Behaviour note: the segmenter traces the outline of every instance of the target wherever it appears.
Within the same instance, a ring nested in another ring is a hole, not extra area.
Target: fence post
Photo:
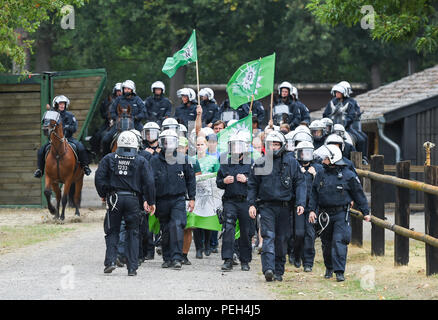
[[[409,193],[410,193],[408,188],[397,187],[396,190],[395,217],[395,224],[405,228],[409,229],[410,219],[410,204]],[[409,238],[396,234],[394,236],[394,262],[395,266],[408,265],[409,259]],[[410,161],[404,161],[396,163],[396,173],[397,177],[405,179],[410,179]]]
[[[424,192],[425,212],[425,233],[433,237],[438,238],[438,197]],[[438,248],[433,247],[427,244],[425,245],[426,253],[426,275],[429,276],[438,273]],[[434,185],[438,185],[438,166],[425,166],[425,183]]]
[[[371,180],[371,214],[381,219],[384,219],[384,210],[385,202],[384,183],[375,180]],[[383,256],[385,252],[385,230],[382,228],[372,224],[371,229],[371,254],[377,256]],[[384,174],[384,155],[375,155],[371,157],[371,171],[376,172],[374,173]]]
[[[361,219],[351,219],[351,227],[352,233],[351,240],[351,244],[360,247],[364,246],[363,245],[363,220]],[[360,152],[351,152],[351,160],[356,168],[360,168],[362,163],[362,153]],[[363,184],[363,178],[359,177],[361,181],[362,186]]]

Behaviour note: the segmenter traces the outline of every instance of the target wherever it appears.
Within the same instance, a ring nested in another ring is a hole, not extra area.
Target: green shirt
[[[202,158],[198,158],[196,155],[193,159],[198,161],[201,169],[202,174],[209,173],[213,173],[218,171],[220,166],[220,164],[218,160],[215,156],[206,155],[206,156]]]

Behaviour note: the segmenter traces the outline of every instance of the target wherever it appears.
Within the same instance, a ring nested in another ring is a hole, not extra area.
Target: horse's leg
[[[45,186],[44,195],[45,195],[48,207],[49,210],[51,214],[56,216],[58,213],[51,203],[51,197],[52,191],[51,186],[51,182],[47,174],[46,173],[45,182]]]
[[[75,188],[74,199],[75,209],[76,207],[75,215],[79,217],[80,215],[79,209],[80,205],[81,197],[81,192],[83,184],[83,177],[81,178],[75,182]]]
[[[59,212],[61,197],[61,190],[59,184],[55,182],[56,183],[52,183],[52,188],[54,191],[56,195],[57,205],[57,213],[55,217],[57,219],[59,219]]]
[[[66,219],[65,218],[65,210],[67,203],[68,198],[68,194],[69,194],[72,181],[71,177],[70,179],[66,179],[64,186],[62,197],[62,212],[60,218],[62,220]]]

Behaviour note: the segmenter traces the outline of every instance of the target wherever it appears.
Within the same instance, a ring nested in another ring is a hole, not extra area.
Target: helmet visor
[[[313,149],[309,148],[307,149],[301,149],[297,150],[297,156],[296,154],[297,160],[302,161],[309,162],[313,160]]]
[[[148,141],[148,142],[152,142],[157,140],[159,136],[159,130],[155,128],[150,128],[152,129],[144,129],[142,132],[142,139]]]
[[[160,148],[167,150],[173,150],[177,149],[178,145],[179,142],[177,137],[169,136],[164,136],[159,139],[159,144]]]
[[[178,134],[179,134],[179,130],[180,128],[179,124],[166,124],[168,125],[163,125],[162,127],[162,131],[168,130],[169,129],[174,131]]]

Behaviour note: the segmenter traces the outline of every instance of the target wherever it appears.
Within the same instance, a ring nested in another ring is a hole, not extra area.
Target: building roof
[[[403,78],[399,80],[377,88],[366,92],[357,96],[353,97],[358,103],[363,113],[361,121],[373,122],[388,113],[401,108],[408,107],[422,101],[438,95],[438,65],[432,67]],[[321,118],[325,107],[311,113],[311,117],[315,119]],[[352,85],[353,92],[356,88]]]

